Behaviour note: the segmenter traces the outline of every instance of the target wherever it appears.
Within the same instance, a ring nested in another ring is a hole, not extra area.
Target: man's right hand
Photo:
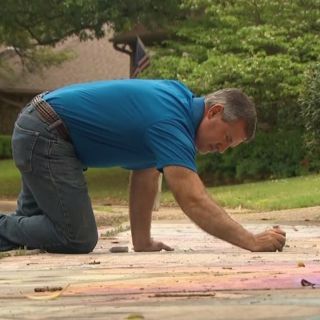
[[[256,235],[254,237],[255,240],[250,251],[257,252],[265,252],[282,251],[286,241],[286,233],[278,227],[275,228],[271,229],[270,229]]]

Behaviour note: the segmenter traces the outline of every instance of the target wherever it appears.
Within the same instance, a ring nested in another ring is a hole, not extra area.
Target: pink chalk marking
[[[111,279],[107,281],[96,282],[77,284],[72,285],[65,295],[131,295],[182,292],[203,292],[237,290],[258,290],[281,289],[311,289],[301,285],[301,280],[304,279],[316,284],[320,284],[320,268],[319,264],[309,264],[304,268],[299,268],[295,264],[289,265],[278,264],[239,266],[233,266],[232,269],[224,269],[220,267],[204,268],[184,268],[180,272],[175,268],[170,273],[170,268],[153,270],[140,269],[138,274],[132,270],[128,273],[119,270],[118,274],[116,270],[105,270]],[[100,269],[96,272],[105,272]]]

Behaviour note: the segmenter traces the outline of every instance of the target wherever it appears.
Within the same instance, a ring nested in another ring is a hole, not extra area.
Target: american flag
[[[132,69],[131,78],[136,78],[138,74],[150,65],[150,58],[145,48],[143,43],[139,37],[137,35],[135,46]]]

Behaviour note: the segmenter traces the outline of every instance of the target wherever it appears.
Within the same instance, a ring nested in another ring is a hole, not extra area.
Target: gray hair
[[[245,94],[241,90],[234,88],[226,88],[207,95],[205,97],[205,107],[207,108],[211,106],[216,104],[220,104],[224,106],[223,114],[222,119],[227,122],[230,122],[238,120],[243,120],[246,124],[246,135],[247,137],[246,142],[250,141],[254,138],[256,129],[257,120],[257,116],[255,106],[252,100]]]

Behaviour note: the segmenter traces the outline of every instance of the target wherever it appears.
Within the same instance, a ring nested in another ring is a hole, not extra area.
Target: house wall
[[[104,38],[85,41],[81,41],[76,37],[71,37],[58,44],[52,50],[57,53],[66,50],[73,53],[73,58],[58,66],[53,66],[32,72],[24,69],[20,60],[15,56],[6,61],[14,71],[14,74],[7,78],[0,78],[0,134],[11,134],[15,120],[21,108],[38,93],[74,83],[102,80],[129,78],[130,61],[129,55],[116,51],[109,39],[112,34],[108,32]],[[14,103],[7,103],[6,99],[12,100]]]

